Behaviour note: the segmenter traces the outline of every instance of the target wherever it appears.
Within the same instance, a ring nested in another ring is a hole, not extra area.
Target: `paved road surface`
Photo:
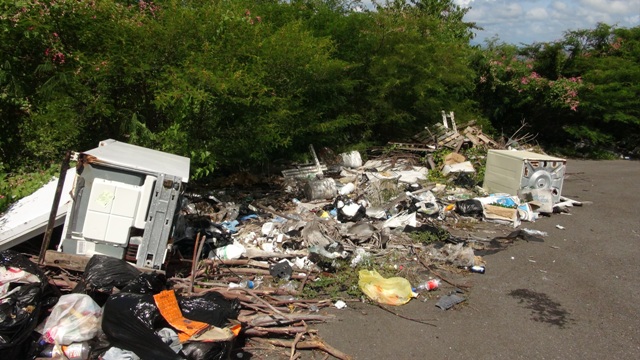
[[[374,306],[356,303],[348,310],[336,311],[339,320],[318,326],[321,337],[333,346],[359,359],[640,359],[640,161],[572,161],[568,163],[563,195],[576,200],[594,202],[579,208],[574,208],[571,215],[557,215],[521,226],[546,231],[550,234],[543,243],[519,241],[500,252],[486,256],[487,270],[485,275],[474,274],[468,279],[474,282],[467,305],[446,312],[435,308],[435,299],[424,302],[415,299],[406,305],[392,308],[400,314],[420,319],[437,319],[432,327],[401,319]],[[564,230],[557,229],[556,225],[565,226]]]

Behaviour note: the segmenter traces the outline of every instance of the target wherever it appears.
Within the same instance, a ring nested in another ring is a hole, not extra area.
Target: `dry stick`
[[[304,334],[303,332],[299,332],[301,333],[297,333],[292,344],[291,349],[290,360],[294,360],[295,358],[296,350],[296,346],[301,339]],[[306,324],[303,328],[306,330]]]
[[[262,315],[249,316],[242,322],[246,322],[249,325],[253,327],[260,327],[281,326],[286,324],[290,324],[295,323],[300,321],[315,322],[323,322],[333,318],[332,316],[318,315],[306,314],[308,315],[300,314],[290,314],[294,318],[286,319],[274,319],[273,315],[268,316]]]
[[[307,333],[307,327],[295,326],[289,327],[278,327],[272,328],[259,327],[247,329],[244,332],[245,335],[250,336],[259,336],[257,337],[267,336],[271,334],[286,335],[297,333],[295,334],[302,333]],[[315,329],[314,332],[318,332]]]
[[[197,255],[194,268],[192,269],[197,270],[194,272],[198,273],[197,269],[199,264],[199,260],[200,260],[204,245],[206,242],[206,236],[203,236],[197,249]],[[204,272],[205,270],[206,269],[201,270]]]
[[[254,291],[247,289],[240,289],[251,295],[257,300],[262,303],[264,304],[277,314],[287,319],[291,319],[291,318],[288,314],[282,313],[282,312],[278,310],[269,303],[258,296]]]
[[[208,265],[212,265],[217,267],[221,265],[231,265],[240,266],[244,265],[251,266],[269,269],[269,263],[254,260],[244,259],[227,260],[213,259],[207,259],[202,261]]]
[[[298,294],[302,294],[303,291],[310,274],[309,272],[304,272],[305,274],[305,276],[300,283],[299,288],[298,286],[297,292]]]
[[[270,312],[267,311],[267,306],[263,304],[250,303],[241,301],[241,305],[245,306],[254,310],[270,315]],[[281,311],[285,311],[289,308],[283,308],[277,310]]]
[[[200,238],[200,233],[198,233],[196,237],[193,256],[192,265],[191,279],[188,293],[192,294],[193,290],[193,287],[195,280],[197,264],[197,250],[199,246]]]
[[[428,322],[424,320],[420,320],[408,317],[405,316],[392,311],[388,309],[377,303],[376,304],[379,308],[399,317],[407,320],[427,325],[435,327],[437,327],[437,325]],[[437,321],[437,319],[430,319],[430,321]]]
[[[218,270],[222,273],[248,274],[259,275],[270,275],[270,271],[266,269],[243,268],[219,268]],[[305,277],[298,274],[293,274],[289,277],[299,280]]]
[[[338,350],[327,344],[321,340],[316,339],[314,340],[304,341],[300,342],[296,345],[298,349],[318,349],[325,352],[330,354],[335,357],[342,360],[351,360],[352,358],[348,355]],[[293,342],[284,340],[276,339],[267,339],[255,338],[251,340],[261,343],[270,344],[274,346],[285,347],[290,348]]]

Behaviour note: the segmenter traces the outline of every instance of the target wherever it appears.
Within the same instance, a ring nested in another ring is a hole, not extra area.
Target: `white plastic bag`
[[[93,300],[90,296],[83,294],[70,294],[61,296],[58,302],[54,307],[44,326],[43,337],[45,341],[62,345],[68,345],[75,342],[80,342],[92,339],[97,335],[101,327],[101,323],[102,309]]]

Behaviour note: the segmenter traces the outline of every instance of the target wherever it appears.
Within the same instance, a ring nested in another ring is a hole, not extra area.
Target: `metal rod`
[[[71,151],[69,149],[66,153],[62,163],[60,173],[56,190],[47,226],[44,236],[38,260],[38,262],[41,266],[44,262],[45,254],[49,245],[54,227],[57,214],[57,210],[60,202],[62,190],[63,190],[67,171],[69,168],[69,164],[71,155]]]

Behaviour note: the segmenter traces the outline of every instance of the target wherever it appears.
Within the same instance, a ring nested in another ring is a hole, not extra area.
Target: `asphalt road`
[[[331,311],[337,315],[336,320],[315,326],[326,343],[358,359],[640,359],[640,161],[585,161],[569,160],[562,194],[572,199],[587,202],[583,207],[572,208],[571,215],[556,215],[530,223],[523,223],[522,227],[546,231],[549,235],[543,243],[518,241],[502,251],[486,256],[486,274],[465,276],[463,280],[472,283],[466,304],[447,311],[435,308],[436,299],[422,301],[418,298],[405,305],[391,308],[397,313],[410,318],[428,320],[436,326],[430,326],[406,320],[368,304],[350,303],[348,309]],[[303,358],[323,358],[308,352]],[[562,231],[556,225],[566,227]]]

